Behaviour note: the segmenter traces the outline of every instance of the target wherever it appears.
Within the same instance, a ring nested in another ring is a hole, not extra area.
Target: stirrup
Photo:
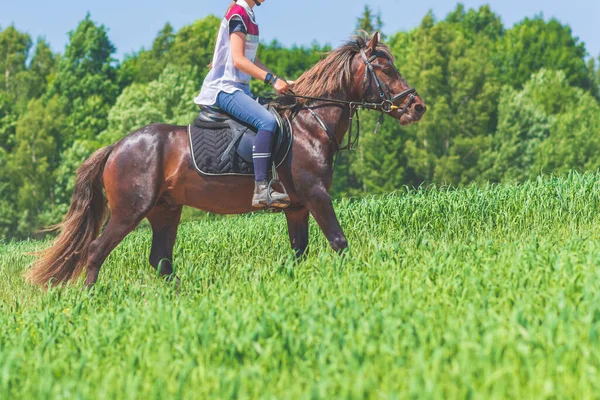
[[[289,198],[287,191],[283,184],[278,179],[274,178],[269,181],[267,188],[267,201],[266,208],[271,209],[284,209],[290,206],[290,202],[285,203],[277,201],[277,202],[272,199],[271,192],[273,185],[278,185],[282,190],[279,192],[285,194]]]

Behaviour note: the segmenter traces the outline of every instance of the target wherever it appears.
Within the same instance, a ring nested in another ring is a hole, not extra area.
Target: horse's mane
[[[366,48],[370,39],[366,34],[359,36],[353,36],[343,45],[337,49],[329,53],[327,57],[319,62],[305,73],[300,76],[293,86],[292,89],[296,95],[315,97],[331,97],[348,90],[352,84],[352,62],[354,58],[361,50]],[[383,53],[394,63],[394,59],[388,46],[379,43],[377,47],[377,51]],[[298,104],[305,104],[307,100],[298,99]]]

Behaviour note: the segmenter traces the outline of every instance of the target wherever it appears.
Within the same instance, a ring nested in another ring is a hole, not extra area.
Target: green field
[[[503,185],[455,190],[440,188],[406,191],[382,197],[339,201],[335,206],[352,248],[344,259],[334,254],[315,225],[311,225],[310,255],[304,263],[295,267],[289,248],[284,216],[267,214],[218,219],[182,224],[174,259],[183,284],[179,294],[159,278],[147,262],[151,232],[142,226],[110,256],[92,293],[80,291],[80,285],[43,292],[26,284],[21,276],[31,259],[26,253],[45,244],[34,242],[0,245],[0,398],[128,398],[151,399],[182,398],[434,398],[596,398],[600,393],[600,174],[541,179],[518,186]]]

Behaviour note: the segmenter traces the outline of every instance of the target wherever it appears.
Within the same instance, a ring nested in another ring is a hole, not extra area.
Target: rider
[[[253,150],[253,161],[255,173],[255,188],[252,203],[253,207],[262,208],[267,204],[268,180],[268,170],[270,165],[272,143],[277,126],[277,121],[273,115],[251,97],[249,81],[253,77],[272,85],[280,95],[288,91],[288,83],[274,75],[256,56],[259,43],[259,30],[255,17],[253,8],[262,4],[266,0],[235,0],[230,6],[220,26],[212,63],[212,68],[205,79],[200,94],[195,99],[196,105],[215,106],[236,118],[258,129]],[[289,204],[289,196],[271,189],[271,198],[274,203]]]

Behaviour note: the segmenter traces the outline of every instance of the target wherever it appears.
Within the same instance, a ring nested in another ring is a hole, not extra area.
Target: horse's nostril
[[[426,107],[420,104],[416,104],[415,107],[415,111],[420,114],[422,114],[426,111]]]

